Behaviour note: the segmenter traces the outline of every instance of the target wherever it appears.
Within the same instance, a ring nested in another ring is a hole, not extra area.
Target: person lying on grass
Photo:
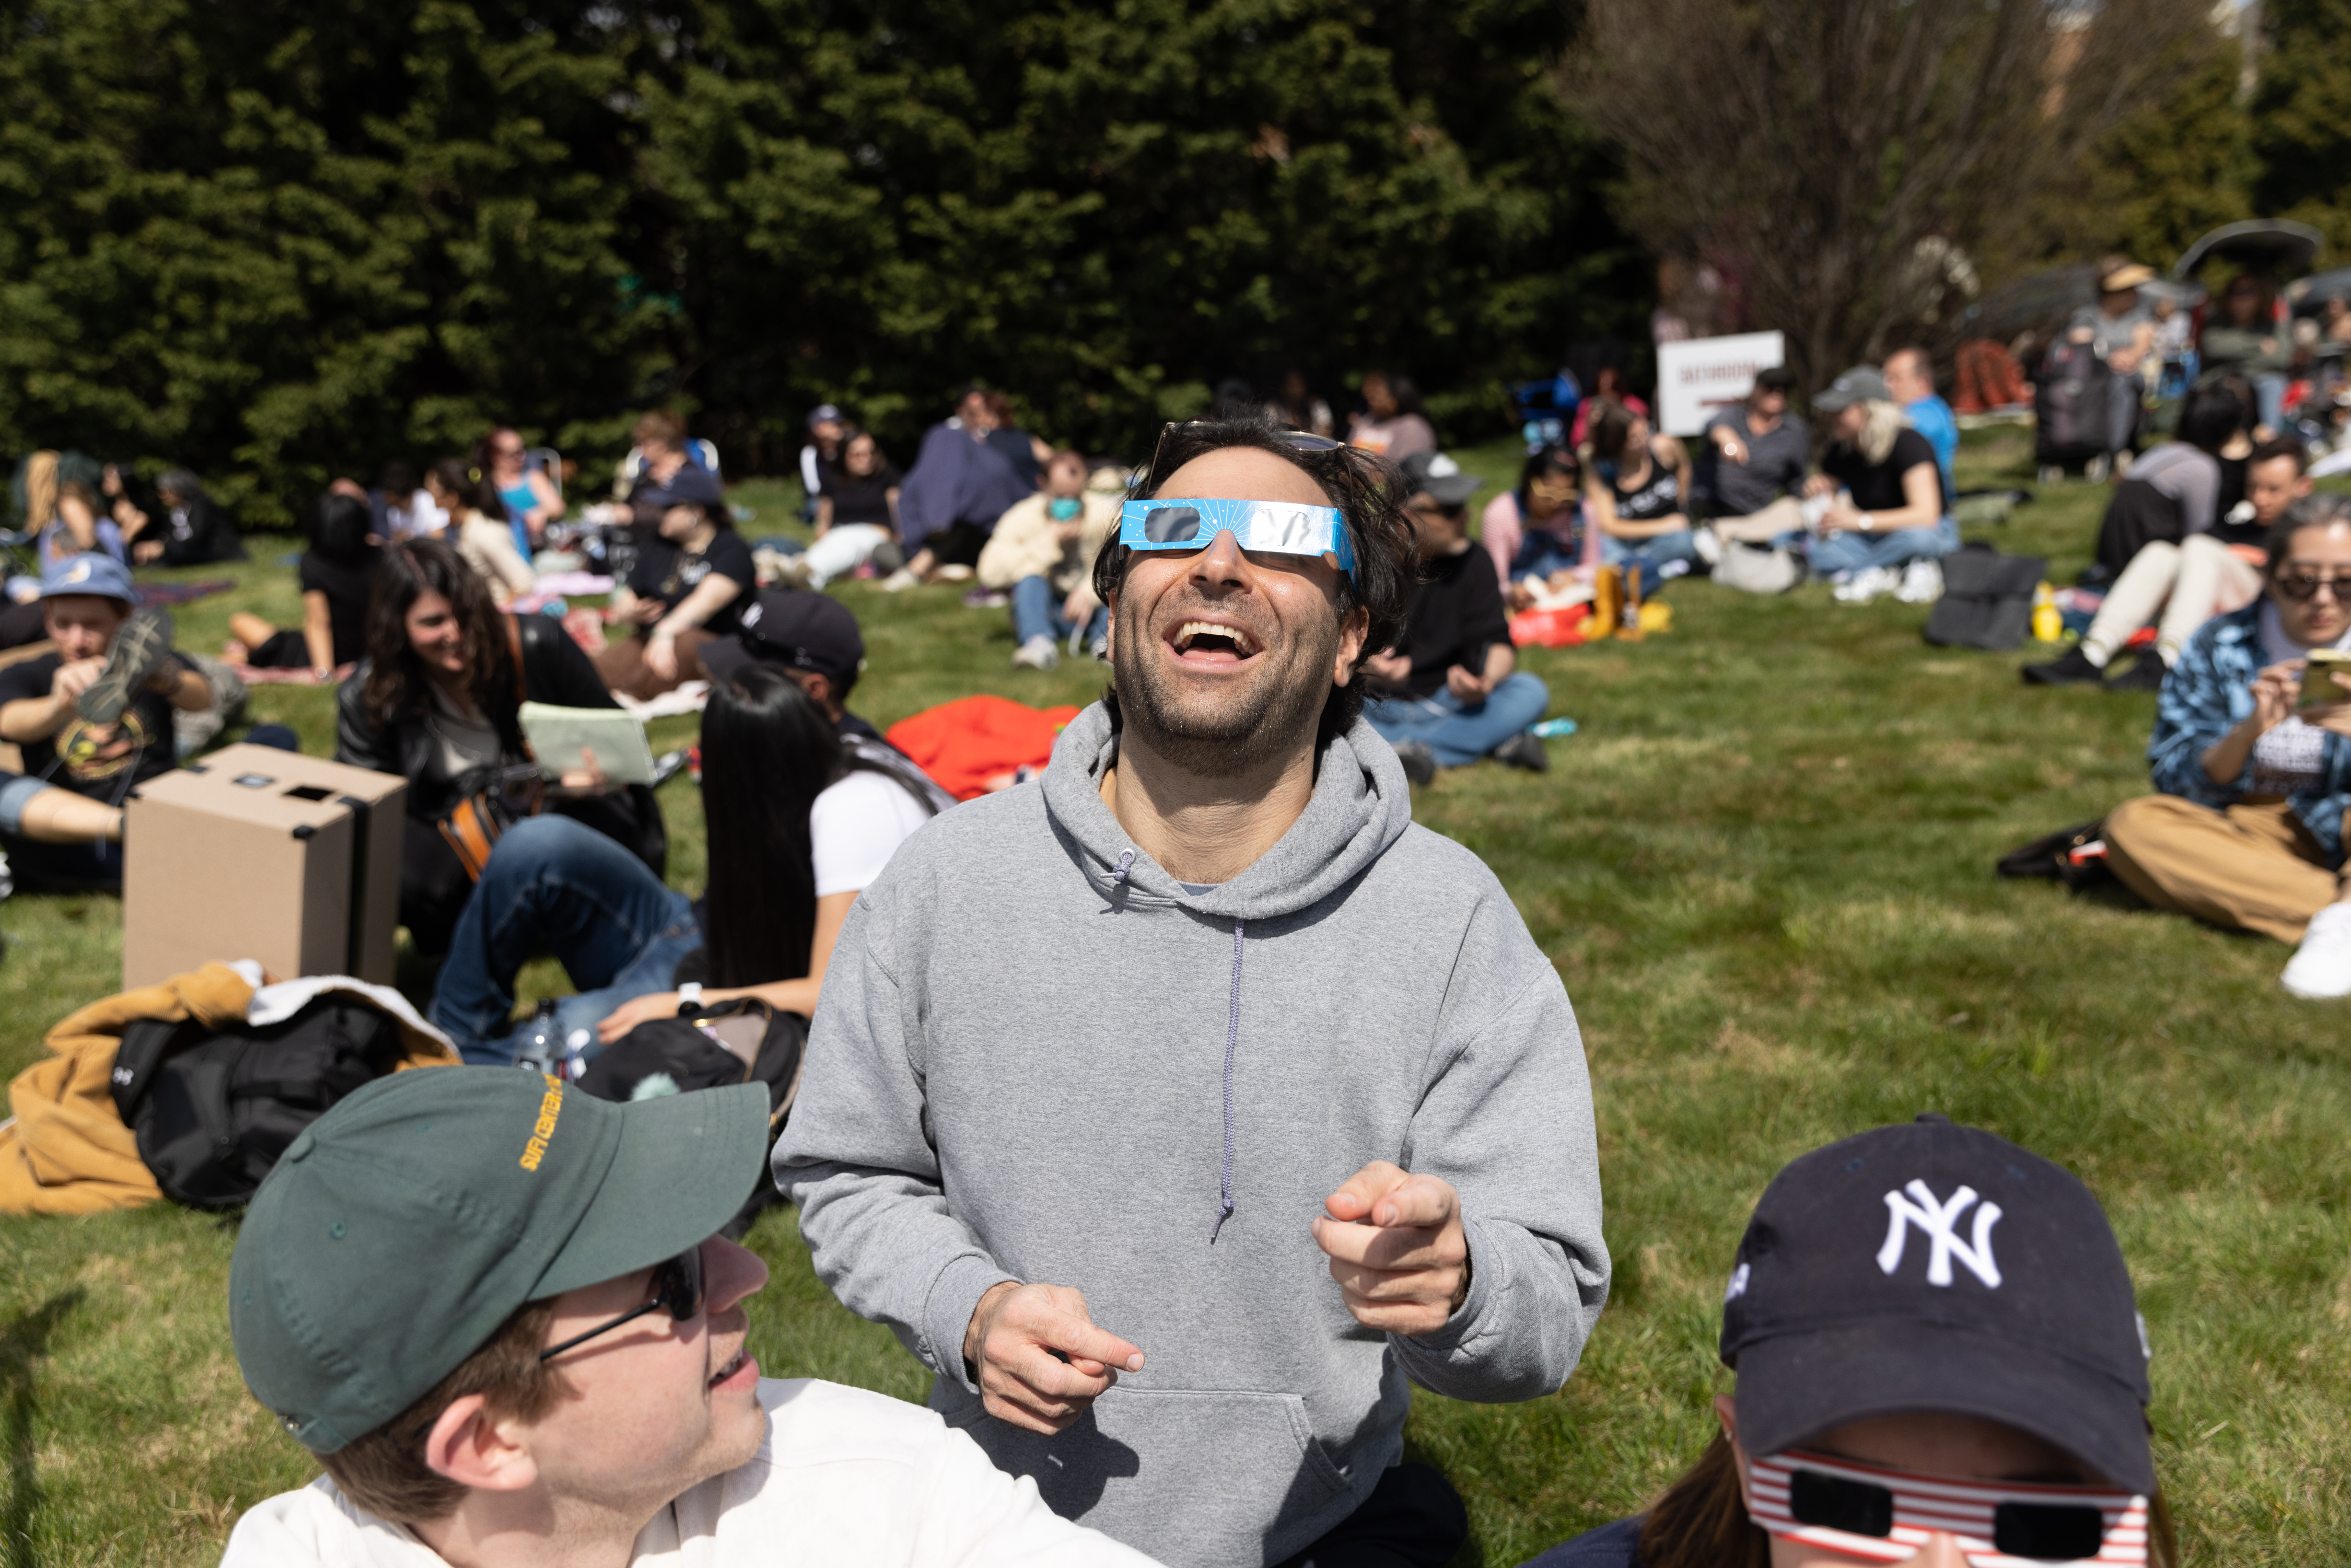
[[[1565,989],[1490,871],[1463,848],[1412,823],[1410,788],[1391,747],[1362,716],[1364,653],[1395,643],[1416,560],[1394,465],[1336,442],[1238,418],[1168,425],[1093,572],[1111,614],[1112,691],[1062,729],[1042,781],[966,802],[916,833],[850,910],[828,967],[799,1093],[774,1159],[822,1278],[852,1311],[887,1323],[937,1378],[930,1400],[1010,1472],[1034,1476],[1054,1507],[1175,1563],[1445,1563],[1467,1534],[1467,1514],[1443,1474],[1404,1458],[1409,1385],[1494,1403],[1549,1396],[1570,1375],[1608,1290],[1589,1077]]]
[[[2069,1172],[1998,1136],[1931,1114],[1853,1136],[1802,1156],[1774,1177],[1754,1212],[1729,1277],[1719,1353],[1738,1384],[1713,1402],[1717,1429],[1702,1457],[1641,1515],[1614,1522],[1543,1553],[1523,1568],[1827,1568],[1899,1562],[1916,1568],[1991,1568],[2022,1562],[2174,1566],[2179,1555],[2148,1443],[2147,1342],[2122,1252],[2094,1196]]]
[[[457,1067],[398,1073],[352,1092],[297,1137],[246,1210],[232,1260],[227,1316],[246,1385],[327,1472],[309,1487],[267,1499],[246,1512],[230,1536],[223,1568],[645,1568],[828,1563],[878,1568],[1011,1563],[1147,1567],[1147,1559],[1050,1513],[1031,1483],[1005,1475],[936,1415],[883,1396],[817,1380],[766,1380],[747,1346],[749,1301],[768,1277],[759,1257],[720,1234],[760,1178],[768,1134],[767,1090],[750,1084],[614,1104],[535,1073]]]
[[[280,630],[256,613],[239,611],[230,617],[230,631],[235,642],[224,652],[231,661],[262,668],[308,669],[322,684],[340,667],[353,664],[366,653],[366,613],[381,541],[371,531],[375,522],[365,494],[343,480],[319,501],[309,545],[297,565],[303,608],[303,624],[299,630]]]
[[[2157,794],[2122,803],[2104,821],[2107,864],[2120,880],[2156,907],[2300,944],[2280,979],[2290,994],[2319,999],[2351,995],[2351,891],[2344,882],[2343,813],[2351,794],[2351,686],[2340,674],[2312,674],[2314,653],[2351,647],[2351,498],[2329,493],[2294,502],[2273,534],[2262,597],[2253,604],[2208,622],[2189,639],[2162,686],[2148,755]]]

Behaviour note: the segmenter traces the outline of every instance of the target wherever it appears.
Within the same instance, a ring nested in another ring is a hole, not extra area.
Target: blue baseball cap
[[[129,568],[108,555],[84,552],[55,561],[42,573],[41,598],[78,595],[110,597],[134,607],[140,600]]]

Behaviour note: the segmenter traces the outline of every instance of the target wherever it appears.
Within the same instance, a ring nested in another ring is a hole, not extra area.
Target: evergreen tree
[[[2265,0],[2265,47],[2260,58],[2260,83],[2254,99],[2252,141],[2262,166],[2253,189],[2260,215],[2300,219],[2327,233],[2336,266],[2351,256],[2351,196],[2346,193],[2346,171],[2351,171],[2351,0]]]

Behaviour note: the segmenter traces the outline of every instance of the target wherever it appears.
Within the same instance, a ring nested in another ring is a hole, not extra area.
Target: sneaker
[[[2327,905],[2312,916],[2300,947],[2281,975],[2281,987],[2291,995],[2312,999],[2333,998],[2351,995],[2351,904],[2338,903]]]
[[[2158,654],[2149,652],[2137,656],[2126,671],[2107,676],[2104,683],[2105,689],[2111,692],[2161,692],[2168,670]]]
[[[1057,669],[1060,660],[1060,652],[1056,640],[1041,633],[1031,637],[1011,656],[1014,666],[1044,671]]]
[[[984,588],[977,588],[964,594],[962,603],[966,609],[984,610],[1001,609],[1009,604],[1009,594],[1004,591]]]
[[[1409,783],[1417,786],[1426,786],[1432,783],[1439,768],[1433,750],[1423,742],[1406,741],[1394,747]]]
[[[1693,549],[1700,559],[1710,569],[1719,564],[1724,556],[1724,547],[1713,529],[1700,526],[1693,531]]]
[[[1836,601],[1851,604],[1865,604],[1876,598],[1897,590],[1901,581],[1900,574],[1891,568],[1875,567],[1857,570],[1847,582],[1834,591]]]
[[[2042,465],[2037,471],[2037,479],[2041,485],[2053,486],[2061,484],[2064,478],[2064,471],[2062,467],[2054,465]]]
[[[1943,575],[1938,561],[1931,559],[1918,559],[1908,563],[1902,574],[1895,597],[1902,603],[1931,603],[1940,599],[1944,591]]]
[[[82,718],[97,726],[115,723],[170,653],[173,638],[173,623],[169,612],[157,606],[135,611],[118,631],[101,674],[78,699],[77,709]]]
[[[2020,671],[2021,678],[2027,684],[2053,685],[2099,684],[2104,678],[2104,672],[2100,666],[2091,662],[2079,645],[2068,649],[2055,660],[2022,666]]]
[[[880,583],[883,591],[896,593],[919,586],[921,580],[909,569],[901,567]]]
[[[2085,478],[2087,483],[2096,485],[2104,483],[2108,476],[2110,470],[2110,460],[2107,455],[2101,454],[2088,460],[2085,468]]]
[[[1537,773],[1547,772],[1549,764],[1546,747],[1541,738],[1530,732],[1522,731],[1510,737],[1495,747],[1490,756],[1503,764]]]
[[[972,567],[957,564],[947,564],[936,568],[934,574],[935,580],[948,582],[960,582],[971,580],[976,574]]]

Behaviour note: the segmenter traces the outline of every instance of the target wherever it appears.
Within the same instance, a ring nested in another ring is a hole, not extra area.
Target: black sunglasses
[[[1993,1546],[2003,1556],[2046,1562],[2071,1562],[2097,1557],[2103,1547],[2105,1526],[2100,1508],[2092,1505],[2011,1501],[1999,1502],[1993,1512]],[[1792,1473],[1789,1501],[1790,1512],[1801,1523],[1875,1538],[1890,1537],[1895,1524],[1895,1494],[1888,1487],[1799,1468]]]
[[[702,1312],[705,1284],[699,1244],[654,1268],[651,1281],[653,1298],[645,1304],[542,1352],[539,1360],[544,1361],[664,1307],[675,1322],[689,1322]]]
[[[2330,589],[2338,601],[2351,599],[2351,575],[2322,576],[2308,573],[2281,574],[2273,579],[2273,587],[2283,596],[2298,602],[2312,600],[2322,587]]]
[[[1276,438],[1299,452],[1315,454],[1343,450],[1347,444],[1332,438],[1295,430],[1275,432]],[[1165,423],[1155,444],[1152,462],[1144,471],[1145,477],[1158,474],[1160,457],[1168,436],[1177,430],[1211,422],[1196,421],[1171,421]]]

